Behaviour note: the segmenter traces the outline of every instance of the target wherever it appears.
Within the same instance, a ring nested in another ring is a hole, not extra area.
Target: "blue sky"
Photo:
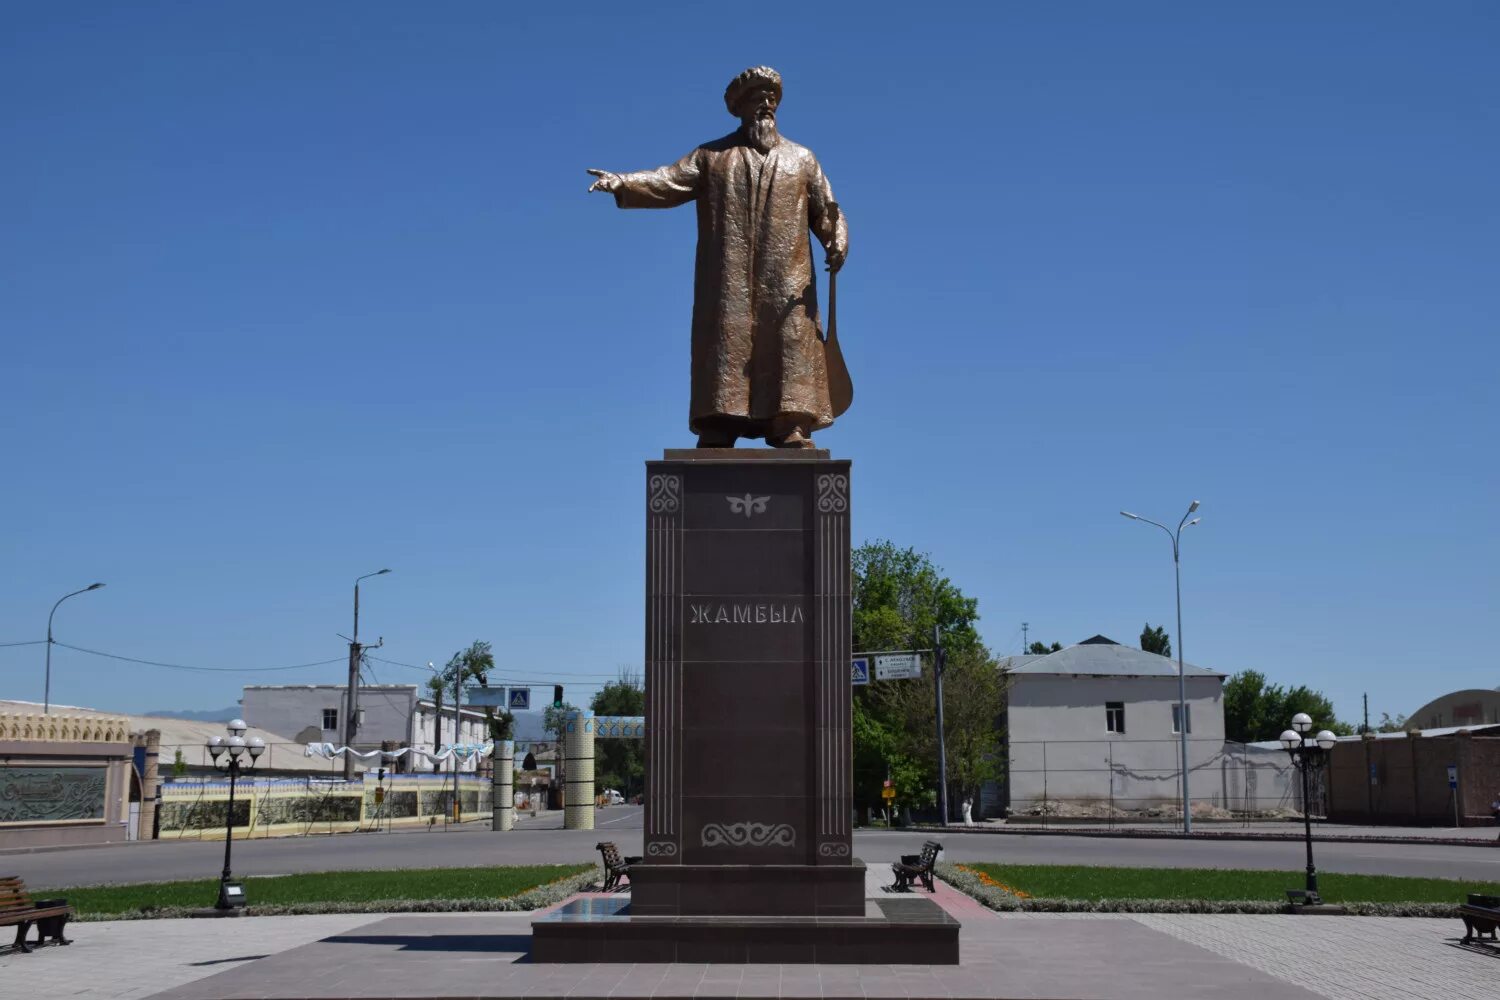
[[[855,461],[854,534],[924,549],[980,604],[983,635],[998,652],[1017,652],[1023,619],[1036,639],[1072,643],[1098,632],[1133,643],[1145,620],[1174,628],[1170,546],[1157,530],[1121,519],[1120,508],[1172,522],[1197,497],[1204,521],[1184,539],[1185,652],[1191,662],[1324,689],[1351,720],[1368,690],[1372,712],[1408,712],[1447,690],[1500,684],[1492,637],[1499,602],[1495,392],[1500,212],[1500,9],[1491,4],[1188,4],[661,5],[540,15],[500,4],[28,4],[8,5],[0,45],[7,155],[0,157],[0,323],[3,339],[0,642],[40,639],[55,598],[97,579],[109,584],[58,612],[59,640],[130,657],[236,669],[340,659],[354,576],[391,566],[363,589],[362,632],[396,662],[441,661],[476,637],[495,643],[503,676],[566,684],[573,701],[642,655],[642,461],[692,441],[685,426],[693,212],[621,212],[586,189],[585,167],[655,167],[732,128],[719,94],[743,66],[768,62],[786,77],[781,130],[817,152],[851,223],[851,254],[840,282],[840,334],[857,386],[855,406],[819,443]],[[338,682],[342,667],[209,674],[144,667],[56,649],[53,699],[120,710],[225,706],[245,683]],[[0,697],[41,698],[43,646],[0,647]],[[421,681],[420,672],[377,662],[379,681]]]

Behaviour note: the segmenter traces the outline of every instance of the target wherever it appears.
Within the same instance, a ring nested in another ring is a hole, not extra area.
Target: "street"
[[[642,808],[617,805],[599,810],[594,831],[562,831],[560,812],[521,821],[513,832],[496,835],[480,822],[450,829],[235,841],[232,865],[237,875],[273,875],[317,871],[513,865],[597,861],[599,840],[614,840],[625,855],[642,853]],[[945,860],[1145,867],[1186,867],[1299,870],[1304,864],[1303,845],[1293,841],[1256,841],[1140,839],[951,832],[858,831],[854,836],[856,854],[873,868],[919,850],[923,841],[936,836],[945,844]],[[223,841],[156,841],[83,849],[0,855],[0,873],[18,875],[37,888],[217,877],[223,862]],[[1500,881],[1500,851],[1484,845],[1316,843],[1315,860],[1320,871]]]

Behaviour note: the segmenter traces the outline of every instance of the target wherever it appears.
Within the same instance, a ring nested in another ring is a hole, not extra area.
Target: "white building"
[[[341,685],[256,685],[244,687],[241,703],[243,717],[250,725],[290,734],[300,743],[327,742],[344,745],[347,689]],[[379,684],[360,686],[356,704],[361,717],[354,746],[360,750],[379,749],[383,741],[430,751],[454,742],[454,712],[451,704],[444,704],[439,722],[440,731],[434,734],[436,709],[432,700],[419,698],[416,685]],[[462,708],[457,741],[461,744],[484,744],[490,739],[483,710]],[[402,761],[401,770],[429,770],[431,766],[420,757],[414,766]],[[483,763],[475,758],[460,769],[471,772],[483,768]]]
[[[992,788],[980,804],[986,815],[1007,810],[1013,815],[1057,808],[1057,803],[1105,814],[1167,808],[1180,801],[1180,744],[1177,660],[1116,643],[1103,636],[1096,636],[1052,654],[1012,658],[1008,667],[1011,679],[1005,723],[1008,777],[1005,786]],[[1185,671],[1190,794],[1195,802],[1217,802],[1222,798],[1220,772],[1225,746],[1221,673],[1186,664]]]

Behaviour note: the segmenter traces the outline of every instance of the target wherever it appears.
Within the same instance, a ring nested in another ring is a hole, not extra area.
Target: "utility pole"
[[[461,822],[461,803],[459,779],[459,758],[457,748],[460,742],[462,685],[464,672],[463,662],[459,662],[456,667],[454,681],[454,738],[451,747],[453,751],[452,766],[454,792],[453,805],[453,820],[456,825]]]
[[[945,652],[942,645],[940,627],[935,624],[933,629],[934,643],[934,664],[937,740],[939,763],[939,804],[941,815],[941,825],[946,827],[949,821],[945,740],[942,679],[945,666]]]
[[[1028,637],[1029,627],[1029,623],[1022,621],[1023,637],[1023,641],[1021,653],[1024,655],[1028,652],[1029,648]]]
[[[1368,704],[1368,694],[1364,692],[1363,697],[1363,726],[1361,730],[1361,735],[1370,732]]]
[[[390,568],[384,568],[376,572],[358,577],[354,584],[353,611],[353,633],[349,640],[349,662],[344,725],[346,751],[344,755],[344,781],[353,781],[355,759],[352,752],[357,738],[358,691],[360,682],[360,667],[363,648],[358,639],[359,609],[359,585],[362,580],[371,577],[390,573]],[[374,646],[368,648],[377,648],[383,644],[383,636]]]

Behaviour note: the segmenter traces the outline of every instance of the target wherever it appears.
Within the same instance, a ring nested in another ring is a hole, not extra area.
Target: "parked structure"
[[[1060,811],[1064,804],[1075,810],[1097,810],[1101,816],[1135,812],[1180,810],[1179,714],[1177,661],[1096,636],[1051,654],[1011,658],[1007,712],[1003,719],[1006,734],[1008,781],[981,799],[984,813],[1045,814]],[[1224,776],[1225,750],[1221,673],[1186,664],[1188,758],[1195,775],[1190,788],[1195,803],[1221,805],[1230,793]]]
[[[433,701],[419,698],[416,685],[361,685],[356,704],[361,715],[355,749],[365,751],[380,749],[383,743],[428,749],[455,742],[453,706],[447,703],[439,713]],[[255,726],[291,733],[297,743],[329,742],[344,745],[346,688],[340,685],[245,685],[241,702],[244,720]],[[489,740],[488,724],[482,710],[462,707],[456,743],[481,744]],[[422,768],[408,757],[400,758],[396,769],[405,772]],[[461,770],[472,773],[484,767],[484,761],[473,760],[461,765]],[[379,766],[370,761],[361,766]]]

